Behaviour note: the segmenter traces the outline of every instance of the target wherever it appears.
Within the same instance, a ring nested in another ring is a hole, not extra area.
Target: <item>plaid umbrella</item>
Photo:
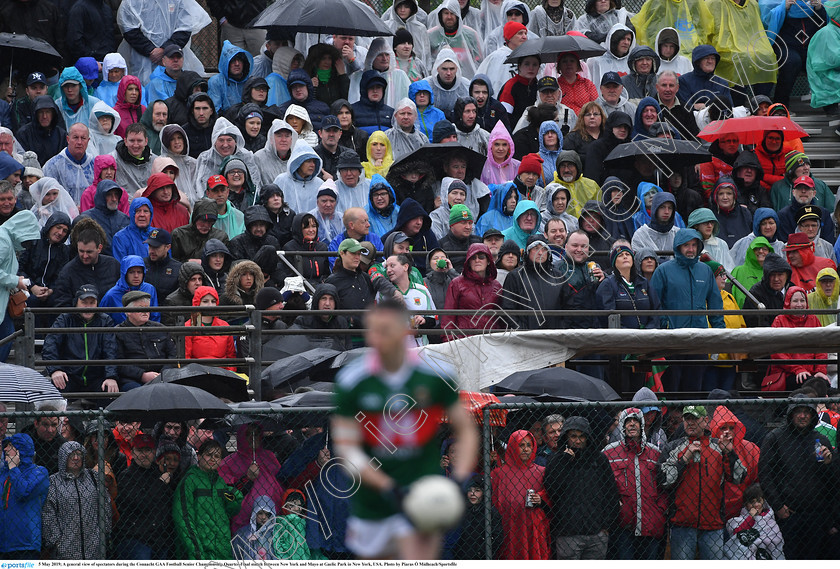
[[[0,402],[33,403],[40,401],[57,400],[62,399],[62,395],[47,377],[31,369],[11,364],[0,364]]]
[[[497,396],[489,393],[460,391],[459,396],[462,407],[472,415],[478,425],[483,424],[483,408],[488,405],[500,402]],[[505,426],[506,422],[507,411],[500,409],[490,410],[490,426]],[[444,417],[444,422],[448,422],[448,418]]]

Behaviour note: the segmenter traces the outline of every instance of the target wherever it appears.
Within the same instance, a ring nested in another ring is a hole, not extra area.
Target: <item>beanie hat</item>
[[[517,174],[527,173],[542,174],[544,170],[542,166],[544,161],[540,155],[536,153],[530,153],[523,156]]]
[[[392,47],[395,48],[399,45],[405,43],[409,43],[413,46],[415,43],[412,35],[406,28],[400,28],[395,32],[392,43]]]
[[[325,196],[329,196],[337,200],[338,198],[338,193],[337,188],[334,181],[331,180],[327,180],[320,186],[315,199]]]
[[[790,177],[793,175],[795,169],[805,164],[812,165],[807,155],[802,152],[796,150],[792,150],[785,155],[785,167],[786,175]]]
[[[609,259],[610,263],[610,267],[615,268],[615,263],[617,259],[620,254],[626,252],[630,254],[635,264],[635,254],[631,248],[625,245],[618,245],[611,250]]]
[[[466,194],[468,193],[468,189],[465,183],[461,180],[453,179],[447,189],[447,195],[452,191],[456,189],[462,190]]]
[[[435,143],[439,143],[444,138],[458,134],[457,133],[454,124],[447,120],[442,120],[435,123],[432,133],[432,141]]]
[[[171,439],[167,437],[162,437],[157,446],[156,453],[156,461],[169,452],[173,452],[180,455],[181,451],[177,444]]]
[[[523,30],[527,30],[526,26],[522,23],[510,21],[505,24],[503,28],[503,35],[506,42],[510,40],[514,35]]]
[[[708,261],[702,261],[713,270],[713,275],[718,276],[720,272],[724,269],[723,265],[715,261],[710,260]]]
[[[259,290],[255,298],[255,307],[259,310],[267,310],[269,307],[279,303],[284,302],[283,296],[277,288],[269,286],[270,287],[265,287]]]
[[[474,221],[473,215],[470,209],[464,204],[456,204],[450,208],[449,225],[451,226],[459,222],[467,220]]]
[[[225,166],[223,174],[227,175],[227,174],[233,170],[240,170],[243,172],[247,172],[248,170],[244,162],[238,158],[234,158],[229,160]]]

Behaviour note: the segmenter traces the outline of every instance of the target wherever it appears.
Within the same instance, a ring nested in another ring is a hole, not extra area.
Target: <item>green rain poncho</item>
[[[665,27],[672,27],[676,29],[679,37],[681,54],[691,58],[691,51],[698,45],[711,44],[714,33],[714,20],[705,0],[648,0],[642,6],[640,10],[631,20],[636,30],[636,39],[637,45],[644,45],[653,46],[658,32]]]
[[[829,18],[829,22],[814,34],[809,44],[807,62],[807,73],[811,90],[811,107],[820,108],[831,104],[840,103],[840,51],[838,47],[840,43],[840,0],[832,0],[823,4]]]
[[[771,254],[775,250],[765,237],[759,236],[752,240],[747,250],[745,263],[734,268],[731,273],[733,277],[738,281],[748,290],[762,279],[763,275],[763,267],[758,261],[755,254],[755,249],[763,246],[767,248]],[[739,307],[743,308],[746,296],[741,290],[733,286],[732,293],[738,303]]]

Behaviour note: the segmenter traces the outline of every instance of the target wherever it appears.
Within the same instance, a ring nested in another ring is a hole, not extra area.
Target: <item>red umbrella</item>
[[[741,144],[760,144],[767,131],[783,131],[785,141],[802,138],[809,136],[806,131],[789,118],[777,116],[751,116],[713,121],[701,130],[698,136],[703,139],[711,142],[718,139],[727,134],[736,134],[739,138]]]
[[[500,402],[497,396],[489,393],[460,391],[459,396],[462,407],[473,416],[477,424],[483,424],[483,408],[488,405]],[[490,426],[505,426],[507,411],[502,409],[494,409],[490,411]],[[449,421],[444,417],[444,423]]]

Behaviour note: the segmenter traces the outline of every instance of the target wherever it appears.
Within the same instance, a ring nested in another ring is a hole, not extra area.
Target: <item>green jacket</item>
[[[306,541],[306,523],[304,519],[295,513],[276,517],[274,534],[273,551],[277,559],[290,560],[303,560],[324,559],[320,554],[313,554]]]
[[[786,175],[783,179],[776,182],[772,185],[770,192],[770,196],[774,209],[778,212],[793,202],[792,191],[792,180]],[[835,211],[834,210],[835,195],[823,180],[813,177],[812,178],[815,184],[816,194],[815,199],[813,203],[831,212]]]
[[[243,497],[240,491],[226,484],[217,472],[205,472],[197,466],[191,466],[176,490],[173,502],[173,517],[177,540],[178,559],[217,559],[222,560],[233,559],[231,543],[230,520],[239,511]]]

